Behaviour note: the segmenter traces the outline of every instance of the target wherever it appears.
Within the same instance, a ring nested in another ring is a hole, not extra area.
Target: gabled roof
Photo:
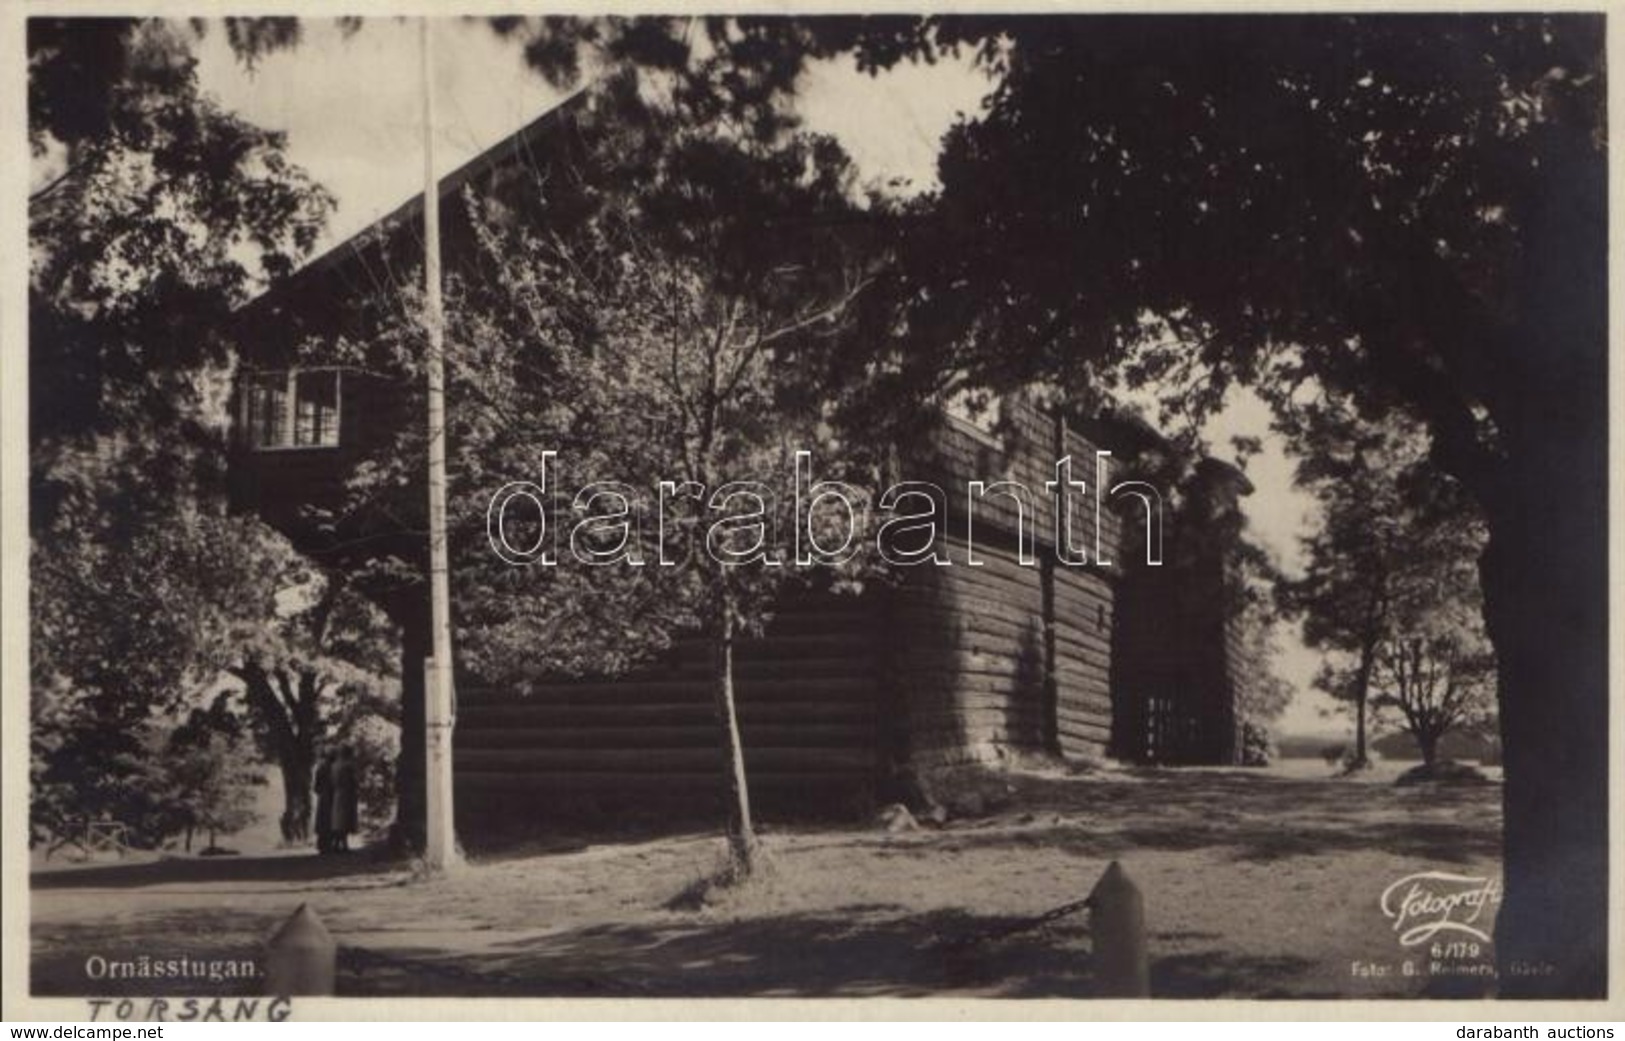
[[[512,134],[442,177],[439,183],[439,195],[442,201],[452,198],[469,183],[514,161],[523,161],[528,151],[585,104],[589,88],[581,87],[569,94]],[[288,277],[273,283],[263,293],[244,304],[240,311],[252,310],[266,300],[305,280],[328,272],[354,259],[365,246],[419,218],[423,207],[423,194],[417,191],[390,212],[301,266]]]

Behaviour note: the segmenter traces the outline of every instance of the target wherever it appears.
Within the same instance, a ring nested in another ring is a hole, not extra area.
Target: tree
[[[393,632],[378,610],[334,577],[310,575],[305,583],[278,591],[285,606],[256,634],[233,647],[220,666],[243,686],[221,692],[216,706],[243,714],[263,755],[279,767],[284,803],[279,825],[285,843],[302,844],[310,838],[314,771],[322,742],[338,736],[341,720],[356,728],[356,706],[365,705],[380,719],[392,714],[384,680],[392,673],[391,654]],[[370,773],[380,752],[370,741],[358,757],[358,770]]]
[[[1483,544],[1482,522],[1455,481],[1432,467],[1422,431],[1400,422],[1371,423],[1332,407],[1310,405],[1299,412],[1293,430],[1300,443],[1316,445],[1315,453],[1300,464],[1297,481],[1313,492],[1320,508],[1319,530],[1303,541],[1308,562],[1303,576],[1280,584],[1277,595],[1288,611],[1302,618],[1305,642],[1331,654],[1315,679],[1317,687],[1353,708],[1356,720],[1355,744],[1345,765],[1350,769],[1365,769],[1371,716],[1403,687],[1408,699],[1420,696],[1417,655],[1425,649],[1465,648],[1471,639],[1461,617],[1483,610],[1475,564]],[[1373,702],[1381,678],[1387,696]]]
[[[728,279],[729,272],[701,269],[647,247],[636,230],[624,227],[606,242],[588,247],[608,251],[585,262],[591,267],[631,257],[630,271],[577,301],[616,318],[590,347],[603,364],[593,366],[592,383],[618,385],[623,396],[618,421],[655,417],[659,426],[625,447],[624,462],[640,457],[653,467],[645,474],[663,481],[674,475],[720,517],[707,524],[703,514],[686,521],[659,551],[673,550],[686,565],[677,587],[665,591],[695,605],[711,646],[711,666],[729,811],[726,832],[735,876],[749,876],[759,861],[736,700],[733,653],[739,636],[760,634],[784,588],[806,579],[796,557],[810,546],[848,581],[863,561],[869,503],[855,496],[802,515],[797,512],[799,453],[806,450],[828,476],[832,461],[844,475],[853,462],[807,404],[786,396],[786,358],[801,337],[829,335],[862,285],[856,280],[827,289],[767,267],[755,283]],[[565,250],[542,262],[542,276],[579,263]],[[504,254],[508,256],[550,257],[546,249]],[[826,551],[830,544],[857,552]]]
[[[853,553],[820,553],[837,585],[862,570],[867,503],[797,512],[797,450],[810,451],[821,480],[850,478],[862,455],[825,421],[828,402],[817,390],[828,345],[846,335],[865,282],[862,246],[837,218],[852,224],[850,165],[830,141],[793,135],[771,146],[708,129],[617,79],[604,85],[603,107],[587,130],[587,171],[541,172],[497,198],[468,197],[479,249],[447,286],[449,395],[460,402],[451,419],[454,597],[462,660],[486,681],[524,688],[552,674],[620,670],[669,645],[675,633],[703,631],[712,643],[713,677],[729,807],[728,846],[740,875],[753,870],[757,851],[735,701],[733,658],[735,640],[765,626],[780,589],[806,578],[808,569],[784,565],[800,546],[852,544]],[[416,500],[399,498],[423,454],[421,431],[406,430],[355,475],[350,509],[418,516]],[[516,567],[493,553],[488,528],[493,492],[516,480],[546,485],[546,530],[520,519],[505,530],[513,546],[554,546],[559,566]],[[400,317],[370,342],[353,345],[358,365],[401,373],[397,386],[411,396],[420,351],[409,290],[378,307]],[[410,564],[383,562],[390,573]]]
[[[1308,564],[1302,577],[1282,583],[1278,591],[1284,610],[1302,618],[1305,644],[1333,654],[1316,676],[1316,687],[1353,708],[1356,738],[1346,766],[1353,771],[1368,768],[1369,707],[1371,680],[1381,646],[1389,633],[1397,571],[1404,566],[1396,530],[1402,508],[1395,477],[1408,460],[1395,455],[1414,443],[1380,430],[1362,429],[1357,422],[1341,416],[1335,424],[1322,420],[1322,451],[1299,468],[1298,483],[1312,488],[1321,510],[1319,530],[1303,541]],[[1413,450],[1408,462],[1417,461]]]
[[[220,334],[222,318],[267,279],[287,272],[314,244],[333,203],[327,193],[285,159],[283,138],[242,122],[200,92],[183,34],[174,24],[154,21],[36,19],[29,22],[30,139],[40,183],[29,199],[32,436],[37,450],[64,437],[117,429],[123,424],[158,424],[188,447],[209,439],[193,428],[217,408],[230,350]],[[36,473],[49,464],[50,451],[35,451]]]
[[[265,782],[245,752],[241,727],[211,710],[194,710],[179,727],[155,730],[139,763],[134,764],[158,810],[154,840],[183,834],[186,851],[191,852],[195,831],[207,832],[211,849],[218,848],[218,834],[238,831],[253,821],[254,789]]]
[[[1483,541],[1480,521],[1469,513],[1428,519],[1446,527],[1433,533],[1428,545],[1411,547],[1414,555],[1399,589],[1373,677],[1373,706],[1397,715],[1399,727],[1415,739],[1426,766],[1436,763],[1439,740],[1457,728],[1493,723],[1495,659],[1483,629],[1483,609],[1475,561]]]
[[[1280,640],[1276,631],[1277,613],[1265,607],[1268,601],[1261,597],[1258,602],[1243,609],[1239,622],[1242,636],[1240,651],[1247,665],[1248,682],[1237,694],[1237,713],[1242,725],[1242,760],[1245,765],[1266,765],[1275,752],[1270,727],[1288,707],[1295,693],[1294,687],[1276,672],[1274,664],[1281,654]]]
[[[1218,405],[1231,381],[1250,383],[1285,417],[1318,394],[1352,402],[1367,416],[1403,416],[1424,426],[1438,470],[1455,478],[1481,509],[1489,537],[1480,559],[1486,627],[1496,653],[1505,764],[1505,900],[1498,923],[1498,958],[1553,967],[1549,974],[1502,974],[1503,995],[1597,996],[1606,980],[1607,833],[1606,600],[1606,178],[1602,20],[1595,16],[1497,15],[1154,18],[953,18],[865,25],[856,32],[859,60],[881,65],[971,44],[999,82],[984,111],[952,131],[939,166],[943,189],[909,240],[914,304],[899,353],[921,369],[970,367],[994,380],[1045,375],[1066,382],[1117,364],[1198,415]]]
[[[253,518],[231,517],[147,479],[169,462],[168,446],[127,445],[95,454],[62,454],[53,473],[63,494],[57,522],[35,533],[32,573],[32,793],[36,831],[57,831],[68,819],[105,814],[130,824],[148,817],[167,783],[142,765],[195,700],[196,691],[216,685],[223,672],[235,674],[247,687],[220,692],[213,709],[238,716],[250,727],[262,753],[281,768],[288,811],[284,816],[284,836],[296,841],[307,818],[314,743],[336,723],[349,730],[366,729],[357,715],[366,711],[386,718],[393,710],[382,696],[390,669],[381,649],[389,631],[369,605],[339,588],[310,582],[310,568],[286,542]],[[219,749],[187,749],[205,758]]]
[[[1484,714],[1491,690],[1488,678],[1487,654],[1463,637],[1446,635],[1430,636],[1413,635],[1392,640],[1382,659],[1382,688],[1375,702],[1378,707],[1391,707],[1399,712],[1401,728],[1415,738],[1425,766],[1435,765],[1439,741],[1447,733],[1471,723]]]
[[[232,358],[217,325],[230,309],[310,250],[332,203],[325,193],[285,159],[282,140],[231,116],[199,91],[184,26],[154,21],[34,19],[28,25],[30,136],[36,166],[30,201],[30,457],[33,762],[35,820],[42,827],[88,812],[135,818],[144,813],[136,769],[159,727],[205,679],[221,648],[261,625],[292,559],[287,547],[256,522],[227,516],[222,502],[224,401]]]
[[[140,760],[164,723],[186,709],[192,693],[210,681],[213,656],[259,622],[254,589],[274,589],[285,561],[257,523],[210,513],[184,497],[167,498],[168,488],[149,479],[171,461],[161,445],[115,443],[59,454],[52,475],[61,498],[52,524],[31,532],[31,733],[34,819],[40,829],[54,829],[66,818],[104,814],[129,822],[146,815],[146,800],[129,767]]]
[[[1281,652],[1277,628],[1281,615],[1273,591],[1281,580],[1281,572],[1270,554],[1251,535],[1239,505],[1222,510],[1203,508],[1201,503],[1188,503],[1169,527],[1168,535],[1185,544],[1170,552],[1168,564],[1177,569],[1203,560],[1218,560],[1224,571],[1224,621],[1232,635],[1238,684],[1233,693],[1235,717],[1239,723],[1242,759],[1246,765],[1265,765],[1271,753],[1270,726],[1287,709],[1295,691],[1274,669]],[[1198,554],[1193,560],[1189,555],[1194,548]]]

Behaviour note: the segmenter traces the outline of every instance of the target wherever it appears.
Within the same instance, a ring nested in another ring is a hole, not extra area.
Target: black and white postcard
[[[718,13],[294,9],[237,16],[7,4],[4,563],[6,1015],[120,1022],[366,1018],[371,997],[432,1017],[552,1016],[556,998],[610,998],[653,1016],[687,1001],[799,999],[814,1017],[912,997],[909,1014],[989,1017],[1117,1015],[1196,999],[1228,1018],[1281,999],[1311,1018],[1603,1015],[1621,1001],[1610,768],[1619,766],[1620,703],[1611,699],[1610,348],[1610,15],[1603,6],[1433,11],[1067,8],[725,8]]]

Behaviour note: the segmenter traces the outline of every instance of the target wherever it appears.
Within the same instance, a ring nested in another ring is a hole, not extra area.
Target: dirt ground
[[[1117,859],[1143,892],[1155,997],[1353,997],[1450,996],[1481,991],[1483,982],[1450,969],[1431,976],[1427,947],[1403,947],[1378,902],[1388,885],[1422,870],[1499,877],[1500,786],[1395,788],[1392,768],[1354,779],[1330,777],[1323,763],[1292,762],[1267,770],[1043,771],[1009,774],[986,814],[894,834],[874,825],[765,828],[772,864],[765,881],[696,909],[673,902],[719,866],[721,840],[712,833],[542,841],[476,852],[456,877],[424,882],[399,863],[297,854],[36,867],[32,881],[33,990],[40,995],[159,993],[176,989],[155,980],[90,980],[87,958],[263,958],[263,942],[302,902],[314,908],[340,945],[338,989],[348,995],[793,996],[1087,996],[1090,992],[1088,917],[1083,912],[1024,929],[1040,913],[1086,896],[1108,863]],[[252,993],[254,983],[228,980],[204,991]]]

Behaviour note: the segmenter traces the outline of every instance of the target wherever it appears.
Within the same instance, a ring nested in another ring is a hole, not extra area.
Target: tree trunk
[[[1587,511],[1582,501],[1565,510],[1543,511],[1546,521],[1501,517],[1481,566],[1486,618],[1497,655],[1504,772],[1504,897],[1496,933],[1503,997],[1597,998],[1605,995],[1607,971],[1608,709],[1606,618],[1607,592],[1601,514]],[[1585,546],[1600,554],[1586,560]]]
[[[317,728],[315,699],[316,691],[308,685],[297,689],[287,683],[286,674],[278,669],[268,670],[259,662],[250,660],[230,671],[244,682],[251,712],[277,758],[283,789],[283,810],[279,820],[279,829],[284,845],[302,844],[308,840],[310,831],[312,775]]]
[[[724,768],[727,781],[726,796],[728,803],[727,835],[730,853],[738,877],[748,877],[756,868],[758,845],[752,822],[746,773],[736,707],[733,664],[734,637],[733,600],[725,590],[720,598],[720,615],[712,642],[713,680],[718,718],[722,733],[725,757]]]
[[[425,664],[429,654],[429,635],[427,618],[416,619],[417,612],[407,610],[414,618],[402,622],[402,667],[401,679],[402,707],[399,752],[396,765],[396,819],[391,829],[390,844],[398,851],[415,854],[423,851],[426,840],[426,691]]]
[[[1608,899],[1608,275],[1607,164],[1586,120],[1551,120],[1534,131],[1543,148],[1541,173],[1520,209],[1524,234],[1518,288],[1529,302],[1518,331],[1518,345],[1496,355],[1507,368],[1496,377],[1508,394],[1494,416],[1504,436],[1504,464],[1487,510],[1492,538],[1480,566],[1487,626],[1497,655],[1504,772],[1504,900],[1496,927],[1501,993],[1505,997],[1598,998],[1606,996]]]
[[[1357,693],[1357,721],[1355,754],[1350,764],[1351,768],[1362,769],[1369,765],[1367,746],[1367,714],[1368,694],[1366,686],[1363,681]]]
[[[283,756],[280,763],[280,769],[283,791],[283,810],[280,820],[281,832],[284,842],[290,845],[302,845],[309,841],[311,823],[314,749],[295,749]]]
[[[1356,723],[1355,752],[1347,767],[1352,770],[1363,770],[1369,766],[1367,735],[1368,731],[1368,711],[1370,680],[1374,665],[1376,646],[1375,641],[1368,639],[1362,647],[1355,685]]]
[[[1437,749],[1441,735],[1437,733],[1425,732],[1419,732],[1415,734],[1424,765],[1430,768],[1435,765],[1437,758]]]

